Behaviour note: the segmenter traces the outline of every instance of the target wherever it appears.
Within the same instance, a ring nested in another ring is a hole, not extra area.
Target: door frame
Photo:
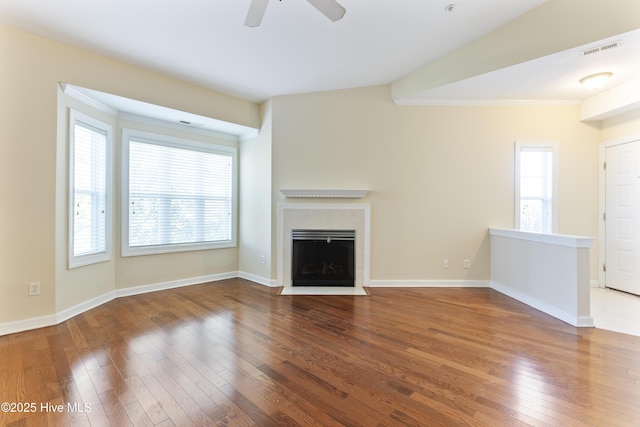
[[[606,172],[604,167],[606,159],[606,149],[615,146],[640,141],[640,134],[634,134],[601,142],[599,145],[599,158],[598,162],[599,174],[599,206],[598,210],[599,216],[599,229],[598,248],[599,252],[598,261],[598,282],[597,287],[604,288],[606,280],[606,274],[603,267],[606,260],[606,224],[604,218],[606,203]]]

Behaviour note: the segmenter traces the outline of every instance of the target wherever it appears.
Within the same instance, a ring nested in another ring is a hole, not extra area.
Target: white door
[[[640,140],[630,143],[613,146],[606,149],[606,188],[605,257],[606,261],[605,285],[610,288],[616,289],[640,295]]]

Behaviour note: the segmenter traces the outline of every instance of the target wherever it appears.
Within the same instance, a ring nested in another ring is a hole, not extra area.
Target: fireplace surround
[[[293,288],[292,271],[292,259],[293,249],[292,234],[293,230],[354,230],[354,271],[353,288],[363,289],[369,279],[370,237],[370,206],[366,204],[339,203],[335,204],[323,203],[288,203],[279,205],[278,214],[277,245],[277,270],[278,284],[286,288]]]

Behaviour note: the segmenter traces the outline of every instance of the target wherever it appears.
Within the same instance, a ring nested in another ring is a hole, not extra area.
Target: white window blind
[[[93,118],[72,110],[70,117],[71,154],[70,181],[71,185],[70,196],[70,252],[69,263],[70,267],[75,267],[109,259],[109,226],[110,220],[108,173],[109,163],[109,139],[110,127]]]
[[[128,187],[126,204],[127,244],[123,251],[125,255],[199,249],[234,245],[234,152],[218,151],[214,148],[182,140],[179,144],[132,135],[128,135]]]
[[[554,146],[541,145],[518,145],[517,150],[517,165],[516,170],[518,174],[516,182],[518,195],[517,200],[516,221],[520,230],[544,233],[553,233],[555,226],[554,186],[555,174]]]

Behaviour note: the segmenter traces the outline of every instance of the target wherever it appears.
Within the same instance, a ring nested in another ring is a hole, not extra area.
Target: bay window
[[[111,212],[110,161],[111,127],[94,118],[74,110],[70,110],[70,118],[69,133],[70,137],[69,180],[70,185],[69,198],[69,268],[105,261],[111,258]]]
[[[127,129],[123,130],[122,218],[122,252],[124,256],[206,249],[236,246],[236,182],[237,170],[236,149],[197,141],[180,139]]]

